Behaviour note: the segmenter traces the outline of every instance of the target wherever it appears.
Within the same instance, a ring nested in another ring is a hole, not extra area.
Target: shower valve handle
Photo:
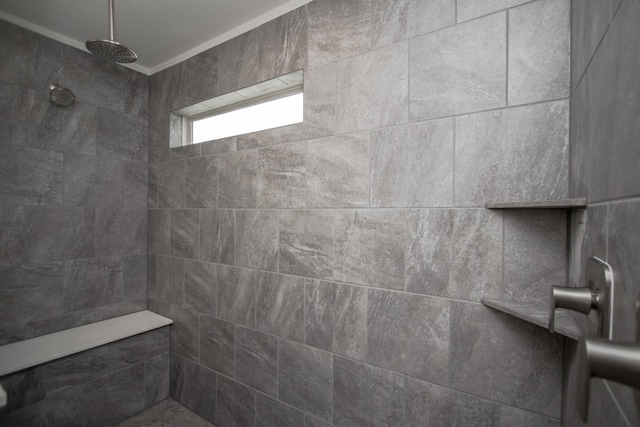
[[[556,308],[564,308],[585,314],[589,314],[592,309],[599,309],[599,293],[587,287],[576,288],[572,287],[552,286],[550,298],[549,325],[550,332],[554,333],[555,315]]]

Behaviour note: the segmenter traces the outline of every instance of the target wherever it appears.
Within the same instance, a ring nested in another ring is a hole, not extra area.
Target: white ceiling
[[[312,0],[114,0],[115,20],[115,40],[137,52],[139,59],[129,67],[147,74],[152,74],[243,33],[305,4]],[[0,0],[0,18],[83,50],[85,41],[92,38],[109,38],[108,0]]]

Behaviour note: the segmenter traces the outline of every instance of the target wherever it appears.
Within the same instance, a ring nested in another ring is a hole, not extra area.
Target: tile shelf
[[[547,303],[535,302],[521,302],[487,298],[483,298],[481,301],[483,305],[510,315],[546,329],[549,321],[549,307]],[[559,334],[575,340],[579,340],[581,333],[573,318],[567,310],[557,309],[555,317],[555,331]]]
[[[587,198],[572,198],[570,199],[557,199],[537,201],[501,201],[487,202],[485,207],[489,209],[579,209],[587,206]]]

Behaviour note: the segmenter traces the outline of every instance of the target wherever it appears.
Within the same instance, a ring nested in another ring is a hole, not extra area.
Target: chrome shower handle
[[[548,326],[551,333],[554,333],[555,315],[556,308],[564,308],[576,311],[585,314],[589,314],[592,309],[599,310],[599,296],[598,292],[586,287],[579,288],[556,286],[552,286],[550,296],[549,324]]]
[[[590,388],[590,381],[592,377],[602,378],[624,384],[640,390],[640,342],[614,342],[601,338],[586,338],[582,337],[579,343],[576,362],[576,409],[583,422],[587,423]]]

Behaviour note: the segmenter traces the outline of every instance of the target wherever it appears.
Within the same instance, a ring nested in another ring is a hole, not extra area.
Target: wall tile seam
[[[461,21],[458,21],[458,8],[457,6],[458,0],[456,0],[456,23],[459,24],[465,23],[480,19],[489,16],[505,11],[509,11],[513,9],[539,1],[544,1],[542,0],[531,0],[512,6],[507,7],[502,9],[492,11],[483,15],[477,16],[470,19],[465,20]]]
[[[350,211],[355,213],[356,211],[375,212],[394,212],[405,211],[409,214],[419,211],[430,210],[459,210],[463,211],[480,210],[497,210],[487,208],[483,205],[481,206],[423,206],[401,207],[365,207],[367,206],[357,207],[350,206],[342,207],[310,207],[288,208],[240,208],[228,207],[210,208],[188,207],[173,207],[149,208],[148,211],[169,211],[173,210],[186,211],[227,211],[250,212],[258,211],[281,212],[302,212],[307,211],[320,212],[325,211],[346,213]],[[131,208],[134,209],[146,209],[144,208]]]
[[[603,206],[608,205],[614,206],[620,204],[631,203],[635,203],[640,201],[640,192],[638,195],[624,196],[617,198],[612,198],[594,201],[589,200],[586,208],[593,207]]]
[[[629,417],[627,416],[626,412],[616,397],[614,392],[611,389],[609,385],[609,381],[603,379],[604,386],[610,398],[614,404],[620,415],[627,425],[627,427],[633,427],[633,425],[630,421]]]

